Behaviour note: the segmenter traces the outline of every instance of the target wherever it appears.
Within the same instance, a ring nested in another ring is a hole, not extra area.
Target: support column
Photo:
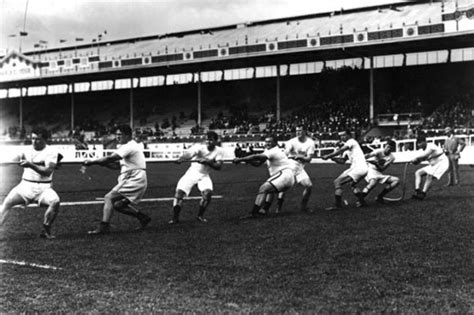
[[[280,93],[280,65],[277,65],[277,69],[276,86],[276,120],[279,121],[280,121],[281,117],[281,112]]]
[[[23,128],[23,87],[20,87],[20,91],[19,108],[19,127],[21,131]]]
[[[71,98],[71,131],[74,131],[75,125],[75,90],[74,83],[72,83],[70,87],[71,87],[71,92],[70,90]]]
[[[369,81],[369,101],[370,107],[369,112],[370,124],[373,125],[374,123],[374,79],[373,60],[373,56],[370,56],[370,65],[369,74],[370,72]]]
[[[202,121],[201,110],[202,103],[201,105],[201,74],[199,71],[198,75],[197,88],[197,125],[198,123],[199,127],[203,127],[201,125]]]
[[[134,80],[132,77],[130,80],[131,84],[130,91],[130,126],[133,132],[134,126],[134,110],[133,101],[134,103],[133,86]]]

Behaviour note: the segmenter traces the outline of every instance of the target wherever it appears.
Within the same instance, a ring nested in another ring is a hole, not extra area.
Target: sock
[[[260,209],[260,206],[256,204],[253,206],[252,213],[253,214],[257,214]]]
[[[357,198],[359,201],[359,202],[363,203],[365,201],[364,199],[367,194],[363,192],[359,192],[355,194]]]
[[[150,218],[147,215],[141,212],[138,212],[136,215],[136,217],[139,218],[137,219],[141,221]]]
[[[175,205],[173,208],[173,219],[175,220],[179,220],[179,215],[181,210],[181,206],[179,205]]]
[[[49,233],[47,234],[51,233],[51,226],[49,225],[43,224],[43,229],[44,227],[45,232]]]
[[[342,196],[339,195],[335,195],[335,203],[336,207],[342,207]]]
[[[200,205],[199,207],[198,216],[201,217],[203,216],[206,209],[204,206]]]
[[[283,198],[279,199],[281,198],[277,199],[277,205],[278,209],[281,209],[284,201],[284,200]]]
[[[378,194],[378,198],[380,199],[384,197],[390,190],[386,188]]]
[[[270,203],[266,201],[265,201],[262,207],[265,211],[268,211],[271,205],[271,203]]]

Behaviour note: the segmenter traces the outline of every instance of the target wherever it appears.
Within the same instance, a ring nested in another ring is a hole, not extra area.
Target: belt
[[[138,170],[141,170],[146,171],[146,169],[144,168],[137,168],[135,169],[131,169],[120,173],[120,174],[124,174],[130,172]]]
[[[52,180],[46,181],[36,181],[30,180],[23,178],[23,180],[28,182],[37,183],[43,184],[52,183]]]
[[[431,157],[428,159],[427,158],[428,161],[434,159],[435,159],[443,155],[444,154],[446,153],[443,152],[441,153]]]

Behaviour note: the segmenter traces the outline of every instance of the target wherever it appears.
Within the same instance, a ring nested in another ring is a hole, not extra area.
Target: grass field
[[[298,212],[301,189],[297,188],[287,195],[284,213],[259,219],[241,221],[238,217],[250,211],[258,185],[267,177],[266,168],[226,165],[222,171],[213,173],[215,194],[224,196],[212,202],[207,212],[208,224],[195,221],[198,200],[187,200],[184,204],[181,224],[174,226],[166,225],[171,213],[171,201],[142,203],[139,207],[153,218],[148,228],[140,232],[132,232],[138,222],[119,214],[114,216],[112,222],[113,233],[103,236],[88,236],[87,231],[96,226],[101,219],[101,204],[63,206],[53,228],[56,240],[49,241],[38,238],[44,210],[37,208],[16,208],[10,212],[0,233],[1,285],[0,301],[2,313],[32,312],[77,312],[84,313],[163,312],[180,313],[188,311],[198,312],[319,313],[474,313],[474,168],[462,166],[462,186],[445,188],[446,178],[436,184],[423,202],[409,200],[412,191],[414,166],[409,167],[407,200],[397,203],[380,206],[371,201],[369,207],[360,209],[350,206],[340,212],[328,212],[323,209],[333,203],[332,180],[346,167],[332,164],[314,164],[306,167],[315,185],[310,205],[315,212],[308,214]],[[89,171],[90,179],[77,171],[78,165],[64,165],[55,175],[55,187],[64,202],[93,200],[104,195],[116,182],[116,172],[96,167]],[[186,165],[149,164],[149,188],[145,198],[171,197],[178,179],[186,169]],[[0,201],[19,180],[22,171],[15,166],[1,167]],[[402,165],[392,167],[389,172],[401,176]],[[355,200],[346,189],[345,197],[352,205]],[[29,263],[20,266],[12,261]],[[48,265],[49,270],[37,265]]]

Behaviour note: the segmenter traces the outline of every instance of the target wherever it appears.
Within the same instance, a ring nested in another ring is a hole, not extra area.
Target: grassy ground
[[[474,245],[474,168],[462,167],[463,186],[446,188],[437,182],[424,202],[408,200],[395,204],[379,205],[370,200],[370,207],[360,209],[350,206],[337,213],[322,210],[333,203],[332,181],[345,167],[337,165],[311,165],[307,167],[315,185],[311,202],[312,214],[298,212],[301,189],[297,188],[287,195],[284,213],[256,220],[241,221],[237,218],[250,210],[258,186],[266,176],[266,168],[226,165],[222,171],[214,174],[215,193],[225,197],[213,201],[207,213],[209,224],[203,224],[195,220],[198,200],[185,201],[181,225],[170,226],[166,223],[171,215],[171,202],[141,203],[140,207],[154,219],[143,232],[130,232],[138,223],[118,213],[113,219],[113,234],[97,237],[87,236],[87,231],[97,225],[101,217],[101,205],[63,206],[53,229],[58,239],[51,241],[39,239],[43,210],[38,208],[15,209],[10,212],[0,234],[0,259],[48,265],[62,268],[57,270],[1,263],[0,312],[85,312],[100,313],[165,311],[292,313],[296,312],[343,313],[474,313],[474,275],[473,271]],[[55,187],[63,201],[93,200],[104,195],[115,183],[116,173],[96,167],[89,173],[91,180],[77,171],[78,166],[64,166],[57,173]],[[186,169],[186,165],[150,164],[149,169],[149,189],[145,198],[171,197],[178,178]],[[12,167],[1,168],[0,199],[18,182],[20,175],[18,168]],[[410,166],[407,186],[411,194],[414,167]],[[396,166],[390,172],[401,176],[402,166]],[[353,205],[354,199],[347,190],[344,197]]]

